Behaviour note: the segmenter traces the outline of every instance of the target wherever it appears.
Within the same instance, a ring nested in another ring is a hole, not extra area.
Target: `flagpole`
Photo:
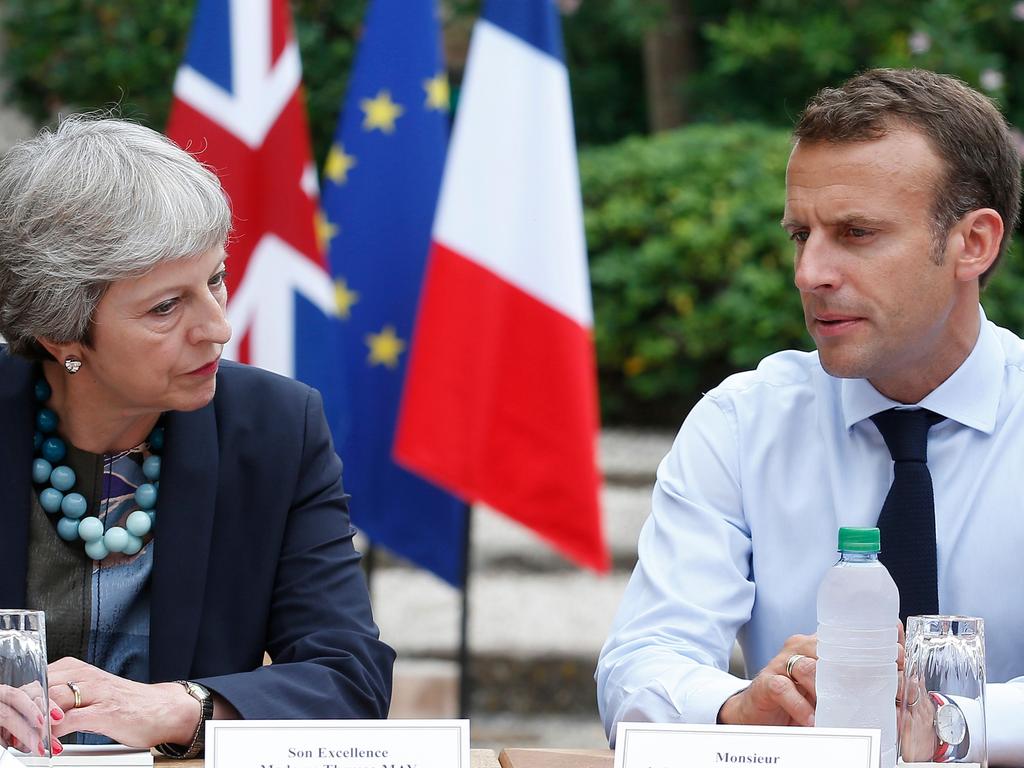
[[[463,576],[461,594],[460,641],[458,657],[459,661],[460,679],[459,701],[460,719],[469,719],[472,692],[468,635],[469,617],[469,604],[471,532],[471,507],[468,503],[465,508],[465,525],[462,556]]]

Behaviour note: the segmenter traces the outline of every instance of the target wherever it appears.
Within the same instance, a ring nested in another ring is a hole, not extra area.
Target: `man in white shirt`
[[[1024,341],[987,321],[979,305],[980,290],[1005,251],[1019,213],[1020,159],[1003,116],[986,98],[953,78],[918,70],[871,70],[812,98],[794,131],[795,143],[787,171],[784,225],[795,244],[795,281],[817,352],[777,352],[752,371],[730,377],[695,405],[659,468],[650,517],[640,537],[638,562],[597,667],[599,707],[611,741],[618,721],[800,725],[813,724],[817,586],[836,558],[836,530],[841,526],[875,526],[893,478],[893,460],[871,415],[902,405],[925,408],[945,418],[928,432],[927,461],[934,489],[938,610],[983,617],[986,621],[988,740],[991,763],[1024,765],[1024,613],[1020,597],[1024,523]],[[752,682],[728,674],[730,650],[738,637]]]

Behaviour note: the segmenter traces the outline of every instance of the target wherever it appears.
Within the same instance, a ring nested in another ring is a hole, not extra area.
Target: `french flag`
[[[395,441],[396,460],[462,498],[483,502],[539,533],[571,560],[602,572],[610,563],[601,524],[596,443],[599,430],[591,301],[568,77],[563,55],[560,22],[553,0],[489,0],[473,34],[442,183]]]

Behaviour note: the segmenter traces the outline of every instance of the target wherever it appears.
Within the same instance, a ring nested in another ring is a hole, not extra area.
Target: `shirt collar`
[[[994,430],[1002,386],[1005,353],[992,325],[979,305],[980,326],[978,339],[970,355],[952,375],[916,405],[988,434]],[[891,400],[880,393],[865,379],[841,379],[841,404],[845,425],[848,430],[855,424],[881,411],[906,405]]]

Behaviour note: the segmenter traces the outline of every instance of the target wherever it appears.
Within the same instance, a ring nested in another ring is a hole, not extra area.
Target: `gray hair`
[[[78,115],[63,118],[55,130],[44,129],[38,136],[15,145],[0,161],[0,334],[7,339],[11,352],[35,359],[51,358],[36,339],[43,338],[59,343],[88,342],[94,311],[107,288],[118,280],[139,276],[167,261],[195,257],[224,244],[232,223],[229,205],[216,175],[164,136],[148,128],[124,120]]]

